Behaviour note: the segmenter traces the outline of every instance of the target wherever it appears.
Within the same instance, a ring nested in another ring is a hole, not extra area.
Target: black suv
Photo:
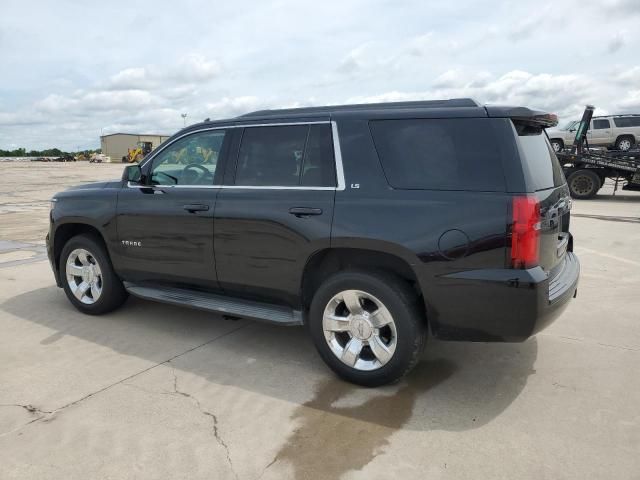
[[[79,311],[99,315],[120,306],[129,294],[147,299],[284,325],[306,325],[323,360],[339,375],[358,384],[373,386],[395,381],[417,364],[428,330],[439,339],[478,341],[523,341],[553,321],[576,293],[579,271],[569,227],[571,201],[565,179],[543,128],[557,123],[555,116],[521,107],[481,106],[471,99],[320,107],[256,112],[224,121],[203,122],[178,132],[138,165],[127,166],[121,181],[84,185],[58,194],[53,198],[47,246],[56,281]]]

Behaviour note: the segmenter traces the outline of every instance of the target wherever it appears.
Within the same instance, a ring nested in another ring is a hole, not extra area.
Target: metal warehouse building
[[[101,144],[101,149],[103,154],[110,157],[112,162],[120,162],[123,156],[127,156],[129,149],[133,149],[137,147],[138,142],[152,142],[152,150],[156,149],[161,143],[167,140],[170,137],[166,135],[144,134],[116,133],[107,135],[100,136]]]

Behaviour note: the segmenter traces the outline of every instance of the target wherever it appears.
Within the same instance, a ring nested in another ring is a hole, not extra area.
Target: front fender
[[[105,188],[93,189],[68,190],[55,195],[55,202],[50,214],[50,226],[47,241],[49,256],[58,282],[58,274],[57,270],[59,255],[65,243],[70,237],[88,230],[95,231],[102,237],[109,254],[118,240],[116,227],[117,197],[117,188]]]

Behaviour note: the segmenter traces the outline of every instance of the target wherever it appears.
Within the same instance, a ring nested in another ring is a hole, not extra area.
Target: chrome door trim
[[[305,122],[268,123],[221,126],[214,126],[200,129],[188,132],[175,139],[156,150],[153,155],[140,164],[141,169],[147,163],[151,161],[166,148],[178,140],[189,135],[201,132],[213,130],[221,130],[233,128],[276,126],[306,125],[323,124],[331,124],[334,154],[334,159],[336,170],[337,187],[291,186],[256,186],[232,185],[140,185],[127,182],[127,188],[190,188],[213,189],[240,189],[263,190],[285,190],[340,191],[345,190],[345,179],[338,127],[336,121],[309,121]]]
[[[339,134],[337,124],[335,121],[331,121],[334,152],[334,158],[336,166],[337,187],[333,189],[338,190],[345,190],[346,186],[344,173],[342,156],[340,142]]]

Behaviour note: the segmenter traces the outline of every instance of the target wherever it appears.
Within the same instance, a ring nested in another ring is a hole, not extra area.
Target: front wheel
[[[114,272],[109,256],[101,242],[95,237],[91,235],[79,235],[70,239],[63,247],[60,258],[60,273],[63,279],[63,288],[70,301],[77,309],[86,314],[97,315],[109,312],[120,306],[127,299],[127,293],[121,281]]]
[[[364,386],[373,387],[395,382],[411,370],[417,363],[424,346],[426,332],[424,314],[414,291],[402,280],[390,274],[354,271],[335,274],[326,280],[317,291],[312,301],[309,314],[309,326],[315,346],[326,364],[338,375],[348,381]]]

